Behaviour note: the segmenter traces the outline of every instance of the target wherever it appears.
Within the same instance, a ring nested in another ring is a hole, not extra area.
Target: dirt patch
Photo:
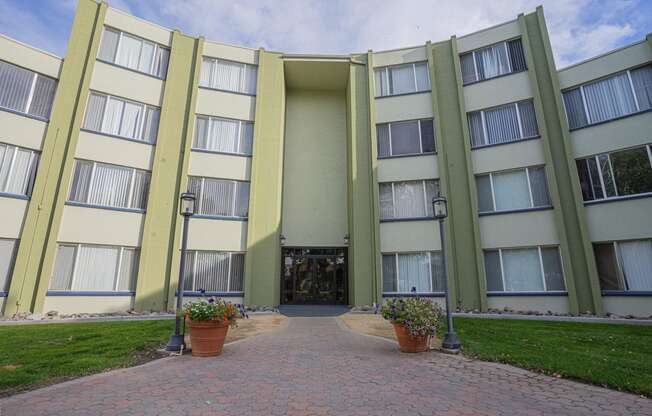
[[[242,319],[238,321],[238,328],[230,328],[226,340],[227,343],[257,335],[264,333],[270,332],[279,328],[283,322],[287,319],[285,316],[277,314],[266,314],[262,315],[256,315],[252,316],[248,319]]]
[[[339,317],[345,324],[348,327],[354,331],[369,335],[377,336],[393,340],[396,340],[394,329],[391,323],[380,316],[376,314],[357,314],[347,313]],[[430,346],[431,349],[439,349],[441,346],[441,340],[435,337],[431,339]]]

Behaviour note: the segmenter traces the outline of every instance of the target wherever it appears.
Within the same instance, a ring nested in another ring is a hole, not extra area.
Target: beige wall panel
[[[0,218],[3,218],[0,222],[0,238],[19,239],[23,223],[24,217],[29,201],[21,199],[6,197],[0,197]]]
[[[327,92],[308,90],[290,90],[287,94],[286,109],[282,225],[282,233],[286,238],[287,246],[342,246],[348,230],[347,191],[347,152],[346,101],[343,92]]]
[[[5,111],[0,111],[0,143],[6,143],[40,151],[43,141],[48,124],[46,122],[23,116]]]
[[[540,139],[533,139],[519,142],[476,149],[471,151],[471,154],[474,173],[485,173],[545,164],[543,145]]]
[[[190,221],[188,243],[188,249],[193,250],[241,251],[246,251],[247,227],[247,221],[237,221],[197,218],[192,218]]]
[[[507,76],[500,77],[469,85],[463,88],[467,113],[473,111],[532,98],[532,91],[528,73],[525,71]]]
[[[199,88],[196,107],[196,113],[206,115],[231,118],[242,120],[254,121],[255,111],[255,97],[246,95],[213,90],[203,88]]]
[[[644,144],[652,143],[652,112],[647,112],[629,117],[573,131],[571,135],[574,157],[583,157]]]
[[[562,89],[577,85],[586,82],[620,71],[645,63],[652,61],[652,50],[646,41],[621,49],[612,52],[602,56],[561,70],[558,74],[560,85]]]
[[[438,169],[438,161],[436,155],[423,155],[425,156],[403,157],[378,160],[378,182],[386,182],[406,180],[431,179],[435,179],[439,178]]]
[[[518,21],[514,20],[500,25],[457,38],[458,52],[461,53],[476,49],[502,41],[517,37],[521,35],[520,29]]]
[[[376,122],[380,123],[433,117],[431,95],[429,91],[427,92],[375,99],[376,113]]]
[[[635,317],[646,318],[652,316],[652,302],[649,297],[641,296],[643,297],[629,296],[603,296],[602,300],[605,313],[609,313],[621,316],[631,315]]]
[[[56,311],[62,314],[87,313],[100,313],[123,312],[133,309],[133,296],[46,296],[43,312]]]
[[[605,241],[647,238],[652,237],[652,198],[637,199],[600,203],[586,206],[586,213],[591,241]]]
[[[68,206],[64,207],[58,241],[65,242],[99,244],[127,246],[140,246],[143,220],[145,214],[74,206]]]
[[[0,34],[0,57],[6,61],[14,64],[54,78],[58,78],[62,60],[58,57],[49,53],[42,51]]]
[[[139,36],[148,40],[156,42],[169,47],[171,43],[172,34],[170,30],[128,14],[119,10],[110,7],[107,11],[105,19],[105,25],[119,29],[134,35]]]
[[[150,76],[121,68],[98,61],[94,67],[93,75],[91,81],[90,89],[96,91],[114,95],[158,107],[161,105],[162,93],[164,81]]]
[[[382,253],[395,252],[404,252],[425,251],[440,250],[441,247],[439,233],[439,226],[437,222],[433,220],[428,220],[424,221],[384,222],[380,223],[380,248]]]
[[[203,56],[215,58],[220,58],[238,62],[253,64],[258,64],[258,50],[228,45],[215,42],[207,41],[204,43]]]
[[[188,175],[195,176],[200,176],[216,178],[243,180],[249,181],[251,172],[251,157],[248,157],[193,151],[190,156]]]
[[[537,311],[543,313],[550,311],[554,313],[566,314],[570,312],[567,296],[489,296],[487,299],[487,307],[490,309],[498,309],[503,310],[506,308],[516,311]]]
[[[81,131],[79,135],[79,139],[76,151],[76,158],[127,166],[145,170],[151,170],[153,157],[155,146],[149,144],[120,139],[112,137]]]
[[[425,46],[418,46],[420,47],[405,48],[387,51],[382,51],[373,53],[373,67],[380,67],[407,63],[418,62],[427,60],[426,50]]]
[[[543,211],[537,211],[485,216],[479,218],[479,222],[482,248],[508,248],[543,245],[558,245],[559,241],[555,226],[553,210],[547,210]]]

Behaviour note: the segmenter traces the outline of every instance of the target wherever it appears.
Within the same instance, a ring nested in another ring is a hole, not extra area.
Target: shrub
[[[437,333],[442,315],[442,310],[436,303],[417,297],[404,299],[400,298],[387,300],[380,310],[382,317],[396,324],[404,326],[412,336],[416,337],[433,336]]]
[[[199,321],[222,320],[228,321],[230,326],[237,326],[237,319],[245,316],[240,305],[235,305],[220,299],[209,298],[207,301],[197,301],[186,304],[184,311],[185,316],[194,321]]]

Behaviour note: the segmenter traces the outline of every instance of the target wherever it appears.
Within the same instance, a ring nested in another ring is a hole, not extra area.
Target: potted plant
[[[221,299],[216,299],[210,298],[205,301],[190,302],[185,306],[184,311],[186,323],[190,331],[190,337],[192,352],[193,356],[203,357],[216,356],[221,353],[229,327],[238,325],[236,321],[241,315],[238,307]]]
[[[436,336],[442,314],[442,311],[436,303],[417,297],[403,299],[390,299],[382,307],[380,312],[384,319],[388,320],[393,324],[398,341],[400,351],[410,353],[422,352],[428,349],[430,337]]]

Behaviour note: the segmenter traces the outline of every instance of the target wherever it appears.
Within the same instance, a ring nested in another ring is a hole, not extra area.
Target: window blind
[[[427,91],[431,89],[428,66],[427,62],[415,63],[378,68],[374,69],[375,96],[378,97],[418,92]]]
[[[195,149],[246,155],[251,155],[253,146],[253,122],[213,117],[201,116],[197,116],[193,147]]]
[[[68,200],[74,202],[91,205],[142,210],[146,208],[151,173],[132,168],[96,162],[77,160],[75,166],[71,187]]]
[[[532,100],[526,100],[497,107],[468,113],[469,130],[472,148],[512,142],[534,137],[539,135],[534,106]]]
[[[603,290],[630,291],[652,291],[652,276],[650,272],[652,268],[652,240],[641,240],[619,241],[594,244],[594,253],[597,265],[601,288]]]
[[[383,293],[410,293],[415,291],[418,293],[441,293],[445,291],[446,284],[443,269],[443,264],[441,252],[435,251],[430,252],[404,253],[390,253],[382,255]]]
[[[472,83],[497,77],[503,75],[523,71],[527,69],[522,43],[520,38],[489,46],[460,55],[460,63],[463,85],[467,85]]]
[[[0,107],[21,113],[28,114],[45,120],[49,118],[57,83],[54,79],[0,60]]]
[[[38,155],[35,151],[15,146],[0,143],[0,193],[4,193],[25,196],[30,196],[36,175],[36,171],[38,163]]]
[[[197,214],[209,216],[241,218],[246,218],[248,215],[249,194],[250,186],[249,182],[209,178],[203,177],[189,177],[188,190],[196,195],[197,201]]]
[[[416,181],[388,182],[379,184],[380,214],[380,220],[419,218],[429,218],[433,216],[431,201],[433,197],[437,195],[439,187],[438,180],[418,180]]]
[[[186,272],[184,284],[184,291],[230,292],[242,292],[244,279],[244,253],[209,251],[188,251],[186,255]]]
[[[200,77],[200,86],[233,92],[255,95],[257,86],[257,66],[249,64],[231,61],[215,58],[204,57],[202,61],[202,65]]]
[[[140,72],[155,76],[164,79],[166,78],[169,60],[169,49],[158,44],[127,33],[116,30],[105,26],[98,54],[98,59]]]

